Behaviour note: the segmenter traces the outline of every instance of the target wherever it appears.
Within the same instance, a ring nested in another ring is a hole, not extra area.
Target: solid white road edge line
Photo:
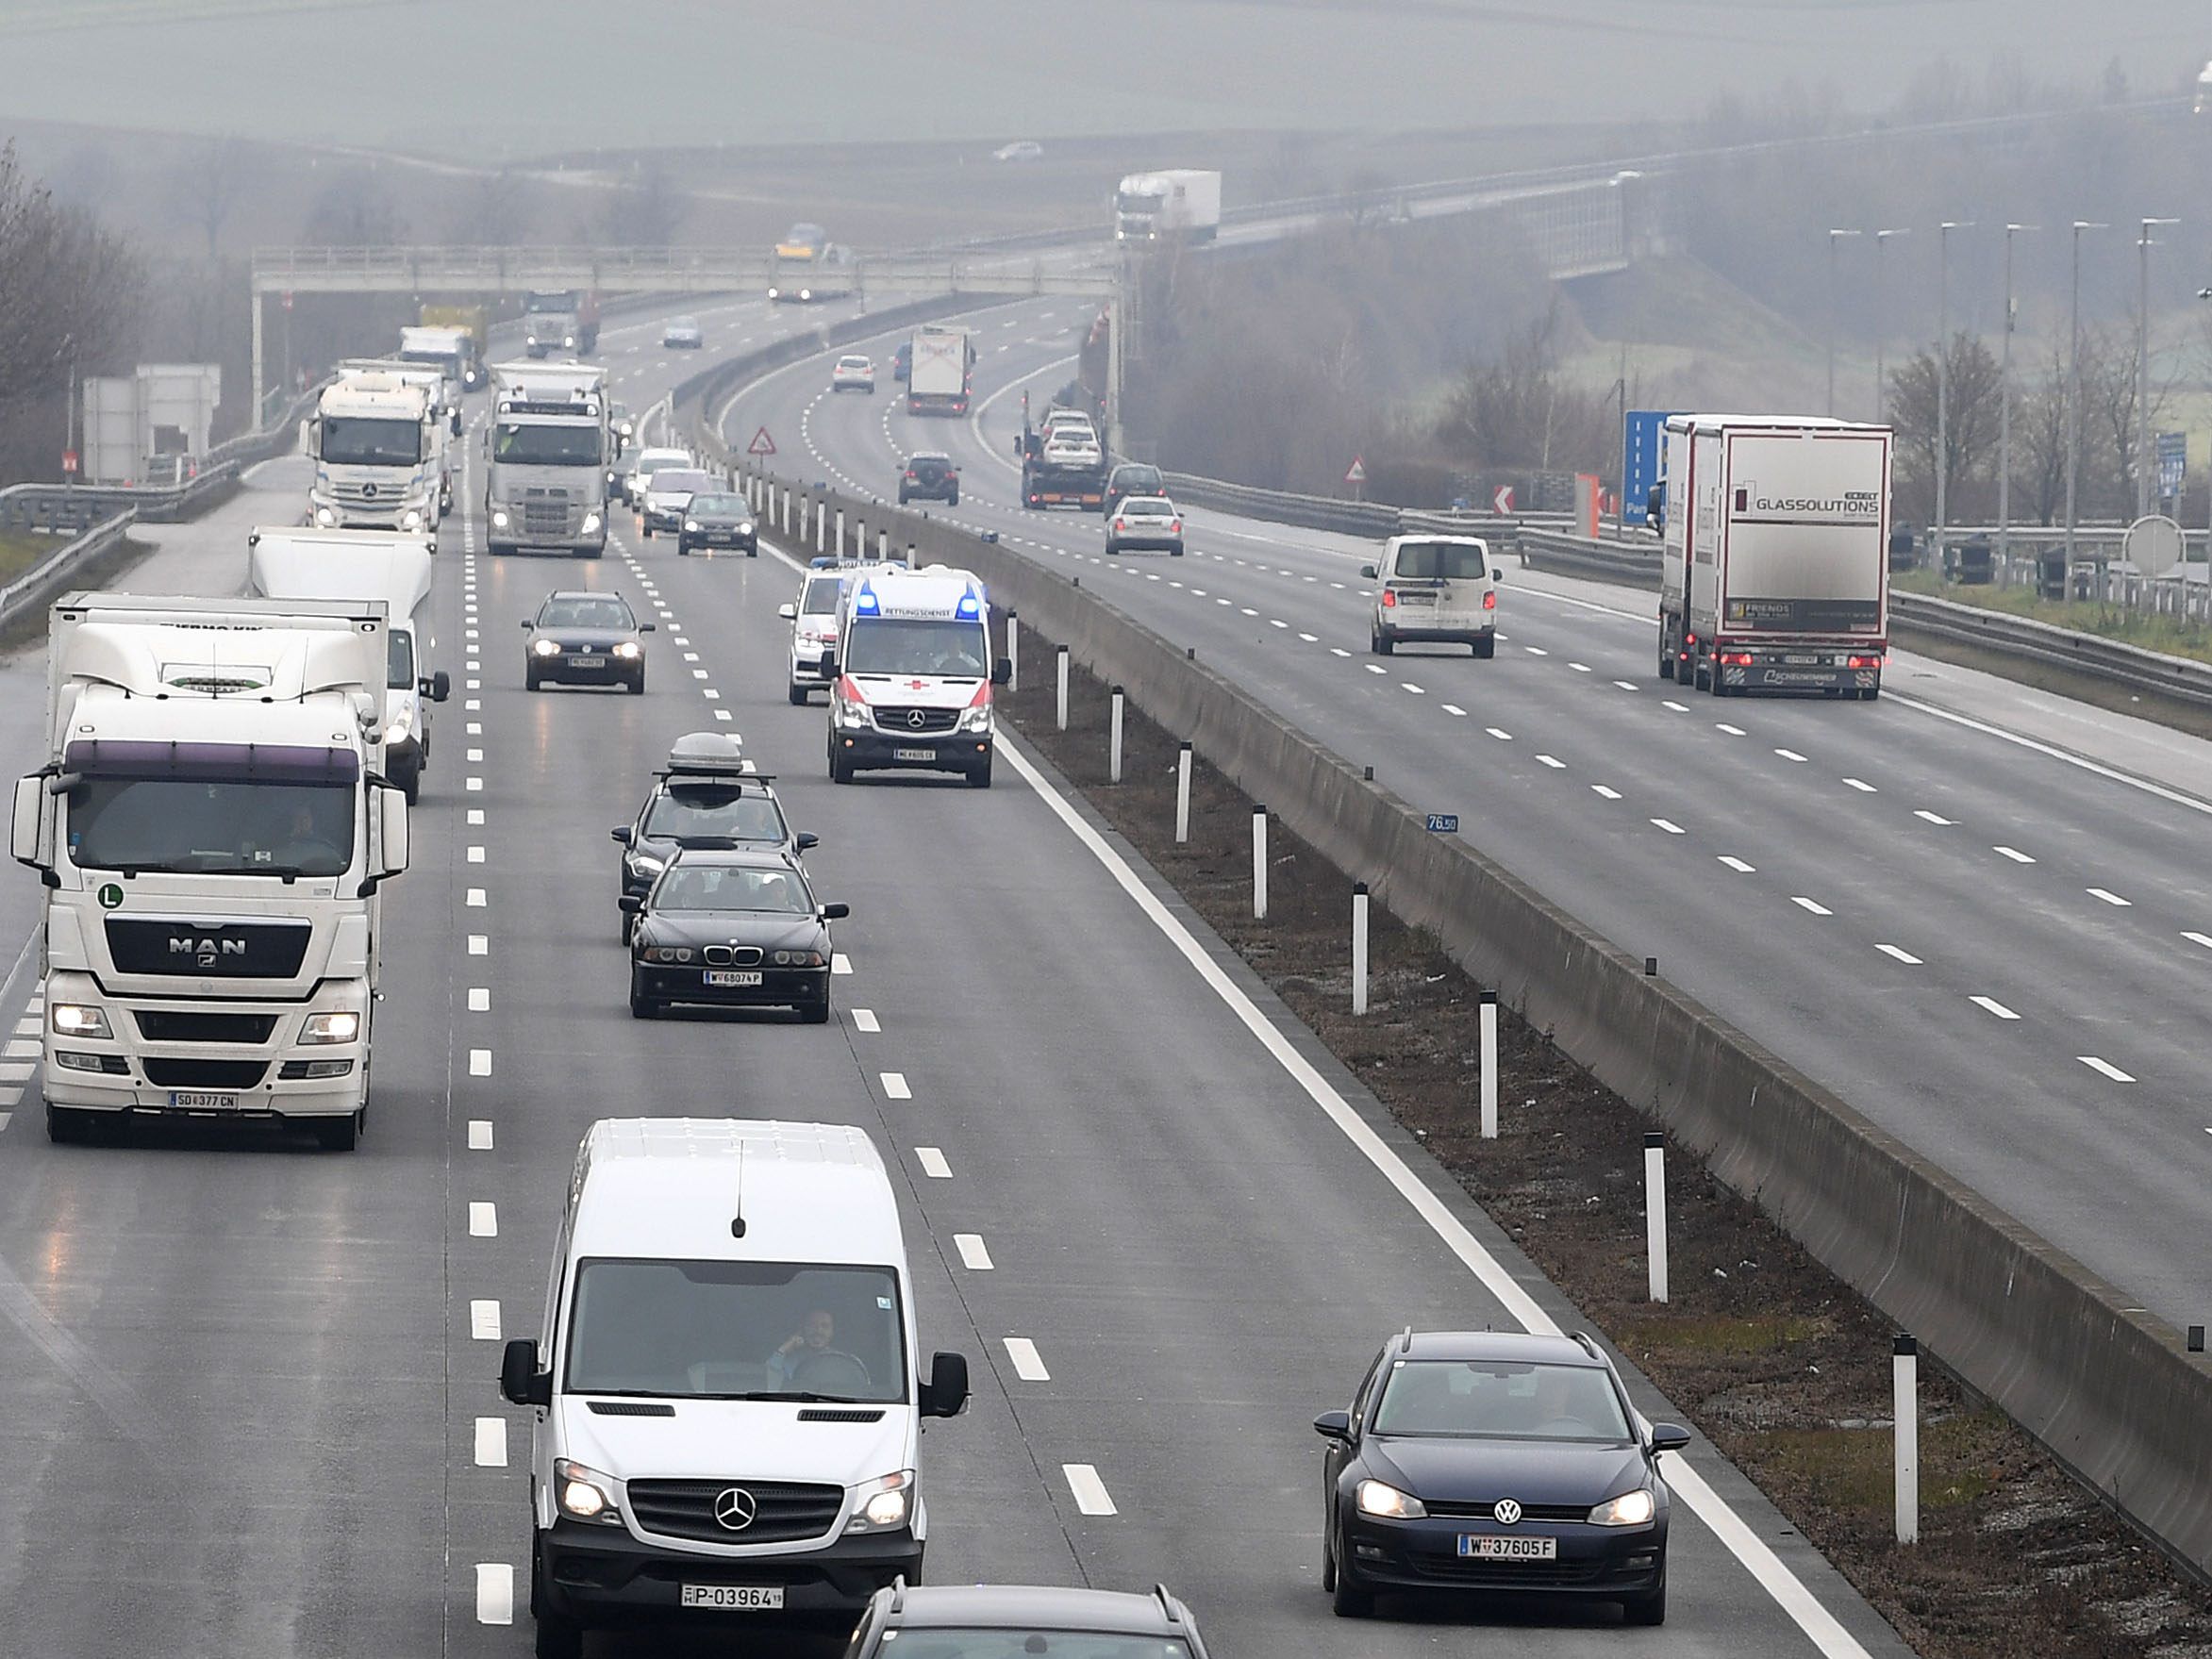
[[[1052,788],[1017,747],[1002,742],[1001,753],[1051,811],[1055,813],[1261,1045],[1523,1329],[1538,1335],[1562,1335],[1559,1327],[1401,1158],[1268,1020],[1187,929],[1141,882],[1122,856]],[[1871,1659],[1866,1651],[1701,1476],[1684,1454],[1676,1454],[1669,1471],[1669,1484],[1827,1659]],[[1077,1468],[1097,1478],[1089,1466],[1064,1466],[1073,1487]]]

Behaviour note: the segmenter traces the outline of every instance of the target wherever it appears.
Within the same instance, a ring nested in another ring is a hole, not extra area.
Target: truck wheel
[[[1663,637],[1657,659],[1657,672],[1660,679],[1672,682],[1676,677],[1677,649],[1671,637]]]
[[[1175,557],[1185,556],[1185,546],[1179,542],[1170,547],[1170,556]]]
[[[678,549],[679,556],[689,556],[690,550],[689,542],[679,537]]]
[[[809,688],[794,684],[788,687],[789,702],[792,706],[806,706],[809,701]]]
[[[1872,701],[1878,699],[1880,692],[1879,685],[1860,689],[1857,694],[1860,701]]]

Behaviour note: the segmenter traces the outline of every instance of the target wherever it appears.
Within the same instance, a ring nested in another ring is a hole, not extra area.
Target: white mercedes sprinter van
[[[543,1341],[508,1341],[500,1384],[508,1402],[533,1408],[531,1607],[540,1659],[575,1659],[586,1629],[629,1622],[856,1611],[896,1576],[918,1577],[928,1526],[918,1464],[922,1418],[956,1416],[969,1395],[965,1357],[940,1352],[921,1379],[912,1292],[894,1195],[877,1148],[858,1127],[737,1120],[601,1120],[584,1136],[553,1257]]]

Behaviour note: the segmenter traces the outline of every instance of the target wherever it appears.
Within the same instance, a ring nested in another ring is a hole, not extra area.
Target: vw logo
[[[911,728],[919,730],[925,724],[925,715],[923,710],[917,708],[909,711],[907,722]]]
[[[1522,1505],[1517,1501],[1506,1497],[1497,1501],[1493,1507],[1493,1517],[1500,1525],[1509,1526],[1517,1524],[1522,1517]]]
[[[756,1521],[758,1502],[752,1493],[743,1488],[732,1486],[719,1493],[713,1501],[713,1516],[719,1526],[733,1532],[743,1531]]]

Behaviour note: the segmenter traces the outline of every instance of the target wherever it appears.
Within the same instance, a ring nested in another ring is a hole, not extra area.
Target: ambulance
[[[969,571],[936,565],[915,570],[870,568],[847,582],[840,600],[835,646],[823,653],[823,672],[829,682],[827,757],[830,779],[845,785],[865,770],[923,770],[961,773],[974,788],[990,788],[994,733],[992,688],[1009,683],[1010,663],[992,657],[988,594],[981,580]]]

